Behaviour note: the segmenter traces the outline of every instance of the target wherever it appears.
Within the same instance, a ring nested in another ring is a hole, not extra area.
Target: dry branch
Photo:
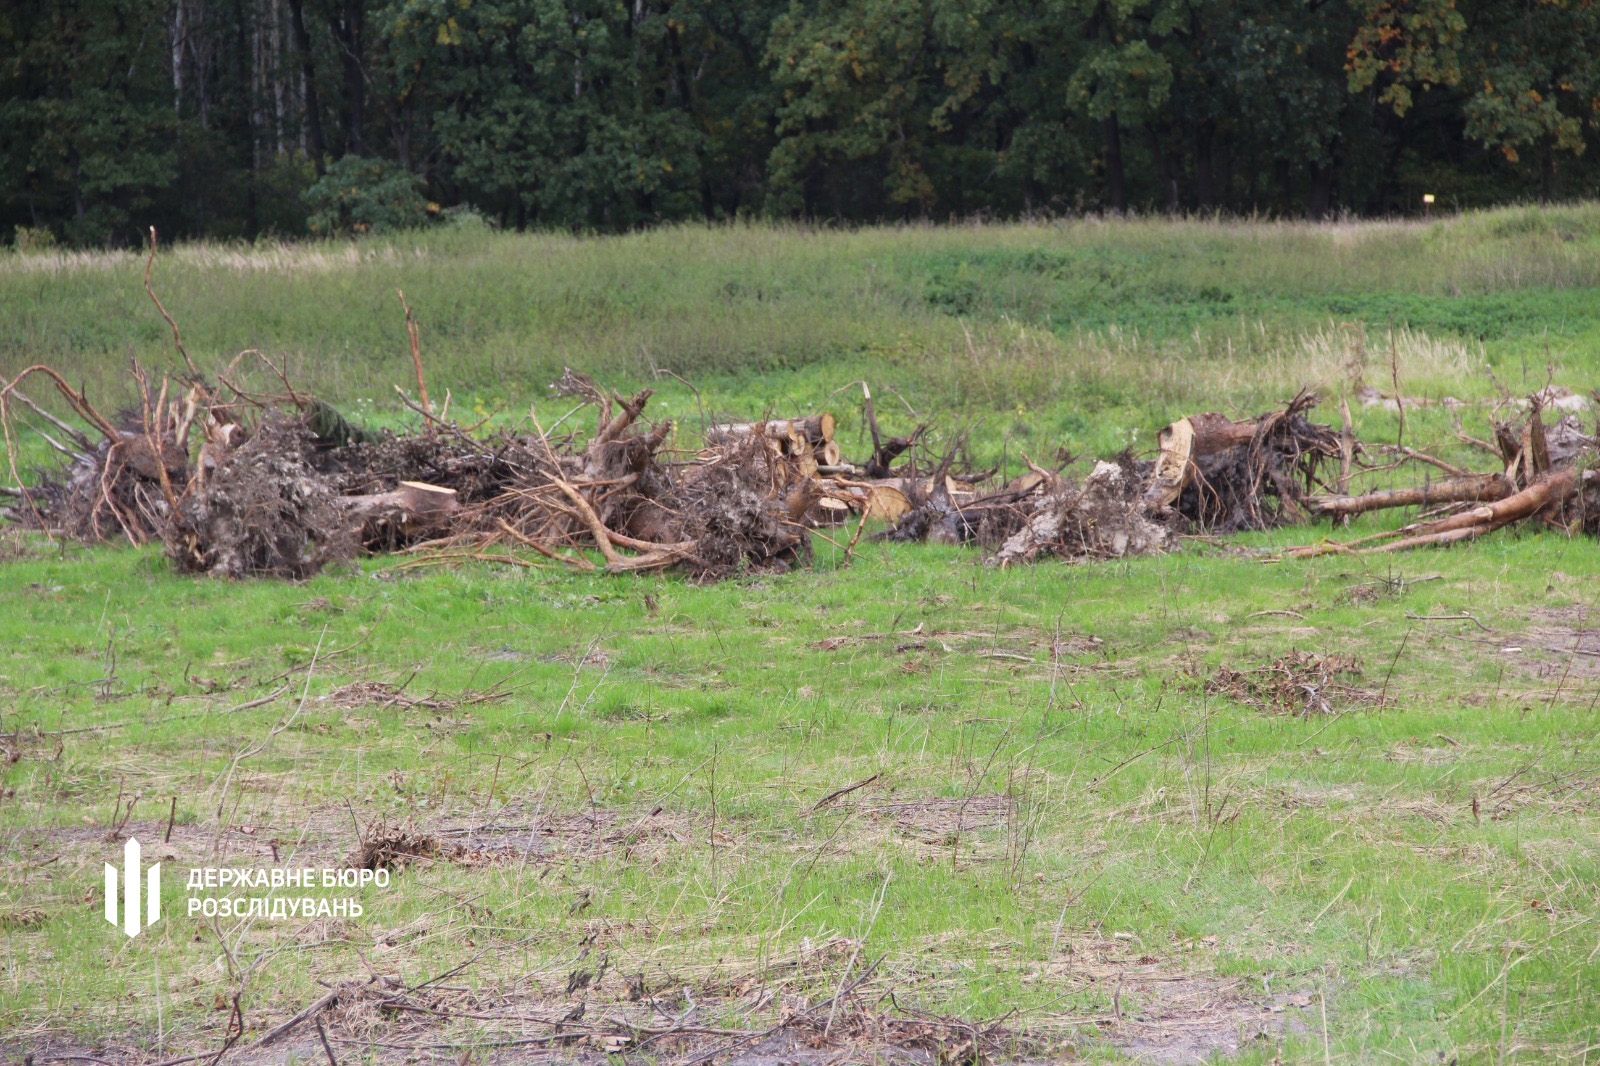
[[[1449,503],[1492,501],[1510,495],[1516,487],[1503,475],[1496,473],[1459,477],[1408,488],[1376,491],[1356,496],[1334,496],[1312,497],[1306,501],[1313,514],[1330,517],[1344,517],[1388,508],[1412,506],[1426,507]]]
[[[198,368],[183,345],[178,325],[156,295],[151,285],[151,273],[157,247],[157,230],[152,225],[149,229],[149,253],[144,273],[144,284],[145,290],[161,315],[171,329],[175,346],[191,374],[197,382],[201,376]]]

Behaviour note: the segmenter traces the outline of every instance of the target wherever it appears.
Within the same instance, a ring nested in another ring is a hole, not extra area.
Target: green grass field
[[[599,578],[486,566],[404,571],[382,558],[298,584],[182,578],[153,549],[83,548],[0,530],[0,943],[0,1049],[133,1062],[217,1053],[240,1009],[239,1061],[327,1061],[312,1021],[262,1051],[250,1045],[334,987],[342,994],[321,1019],[337,1061],[492,1061],[531,1050],[612,1061],[882,1061],[910,1042],[939,1062],[971,1061],[973,1031],[990,1057],[1341,1062],[1584,1062],[1600,1053],[1600,755],[1596,545],[1530,529],[1443,551],[1270,562],[1271,549],[1318,540],[1326,529],[1289,529],[1114,563],[993,570],[976,550],[870,544],[849,562],[823,537],[812,570],[701,586],[672,577]],[[256,346],[351,413],[392,425],[411,372],[395,287],[419,313],[431,392],[510,424],[567,410],[544,389],[563,364],[658,395],[649,410],[694,430],[703,416],[835,410],[846,454],[861,454],[858,378],[870,380],[889,429],[931,421],[943,446],[965,433],[977,463],[1149,449],[1160,425],[1199,409],[1253,414],[1313,385],[1331,403],[1362,384],[1467,406],[1408,410],[1405,442],[1484,466],[1453,434],[1484,435],[1489,401],[1554,382],[1584,392],[1600,384],[1600,204],[1405,223],[1295,224],[1145,220],[832,232],[751,226],[585,239],[461,230],[350,245],[170,248],[152,280],[202,366]],[[115,406],[129,356],[171,370],[170,336],[142,290],[140,255],[0,256],[0,373],[47,361]],[[210,920],[186,914],[186,871],[201,867],[344,866],[377,821],[433,837],[438,849],[359,894],[360,918]],[[104,923],[102,864],[122,857],[121,830],[164,866],[164,919],[132,940]],[[1357,668],[1282,705],[1248,690],[1293,654],[1349,657]],[[1360,437],[1393,440],[1394,413],[1356,406]]]

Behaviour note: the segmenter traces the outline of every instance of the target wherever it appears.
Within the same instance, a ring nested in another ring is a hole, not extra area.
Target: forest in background
[[[1127,210],[1311,216],[1414,213],[1429,192],[1441,208],[1593,195],[1600,169],[1589,147],[1600,133],[1600,6],[1589,0],[969,0],[79,0],[13,0],[0,10],[0,239],[22,246],[135,244],[152,223],[168,236],[322,235],[415,227],[479,215],[501,226],[620,231],[660,222],[756,216],[855,221],[964,218]]]

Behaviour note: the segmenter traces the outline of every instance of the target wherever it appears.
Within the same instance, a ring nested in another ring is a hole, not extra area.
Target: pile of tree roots
[[[1583,426],[1575,414],[1563,414],[1550,426],[1544,420],[1546,390],[1527,399],[1526,414],[1503,419],[1491,417],[1492,443],[1463,435],[1461,439],[1491,456],[1499,469],[1478,473],[1398,448],[1410,458],[1424,459],[1447,476],[1410,487],[1351,495],[1345,492],[1308,499],[1313,514],[1336,520],[1397,507],[1424,507],[1418,522],[1346,542],[1330,541],[1298,548],[1286,553],[1293,558],[1333,553],[1382,553],[1463,542],[1519,523],[1530,522],[1567,534],[1600,535],[1600,476],[1595,468],[1600,459],[1600,428]]]
[[[9,520],[75,541],[159,542],[178,570],[232,577],[267,575],[298,579],[362,554],[404,553],[407,568],[472,560],[617,573],[674,569],[702,579],[784,571],[810,563],[814,529],[854,526],[844,550],[848,562],[869,519],[886,524],[875,540],[978,545],[993,566],[1024,564],[1049,557],[1081,562],[1166,551],[1183,538],[1347,518],[1388,507],[1425,507],[1421,519],[1397,530],[1343,543],[1326,541],[1287,553],[1378,552],[1463,541],[1525,520],[1590,535],[1600,531],[1600,485],[1589,467],[1597,456],[1597,436],[1571,413],[1546,426],[1537,395],[1518,419],[1493,423],[1493,442],[1471,441],[1496,457],[1495,469],[1479,474],[1397,446],[1365,446],[1353,438],[1347,405],[1342,430],[1309,421],[1316,397],[1303,392],[1278,409],[1240,421],[1213,412],[1190,415],[1160,429],[1153,457],[1125,453],[1077,475],[1026,461],[1027,473],[1007,481],[956,463],[957,447],[941,457],[928,453],[925,425],[900,438],[880,433],[869,389],[862,409],[872,451],[853,464],[842,455],[832,414],[703,423],[697,434],[646,418],[650,389],[625,397],[570,369],[551,388],[575,405],[556,425],[493,430],[457,423],[430,406],[416,348],[418,400],[400,394],[419,418],[407,432],[374,432],[352,424],[330,405],[296,390],[278,367],[282,393],[246,392],[224,371],[213,385],[196,373],[155,386],[135,363],[136,406],[109,419],[54,369],[34,365],[0,387],[0,410],[9,460]],[[1428,471],[1416,487],[1350,494],[1352,472],[1400,467]],[[60,464],[24,483],[18,458],[27,433],[62,456]],[[1382,449],[1401,454],[1388,468],[1371,465]]]

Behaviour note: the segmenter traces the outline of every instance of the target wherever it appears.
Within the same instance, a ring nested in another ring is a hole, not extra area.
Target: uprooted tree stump
[[[1305,418],[1316,398],[1303,391],[1282,409],[1240,422],[1215,413],[1192,415],[1170,424],[1158,434],[1159,453],[1154,461],[1140,461],[1126,454],[1113,463],[1102,462],[1082,481],[1029,463],[1029,473],[992,492],[979,492],[948,478],[949,456],[926,483],[906,483],[912,507],[882,538],[889,541],[977,542],[993,550],[989,561],[999,566],[1027,562],[1046,555],[1082,561],[1164,551],[1180,533],[1262,529],[1301,519],[1322,465],[1341,458],[1340,434]]]
[[[1170,424],[1158,433],[1159,454],[1152,466],[1144,501],[1154,514],[1170,508],[1203,532],[1222,533],[1264,529],[1303,520],[1323,465],[1342,462],[1341,435],[1328,426],[1311,423],[1305,415],[1317,402],[1314,394],[1302,391],[1285,407],[1250,420],[1235,421],[1216,413],[1193,415]]]
[[[205,479],[187,488],[161,520],[160,532],[168,556],[179,569],[236,578],[262,574],[304,579],[332,562],[350,558],[356,551],[357,530],[333,485],[316,471],[307,458],[312,438],[302,422],[274,415],[224,457]]]

